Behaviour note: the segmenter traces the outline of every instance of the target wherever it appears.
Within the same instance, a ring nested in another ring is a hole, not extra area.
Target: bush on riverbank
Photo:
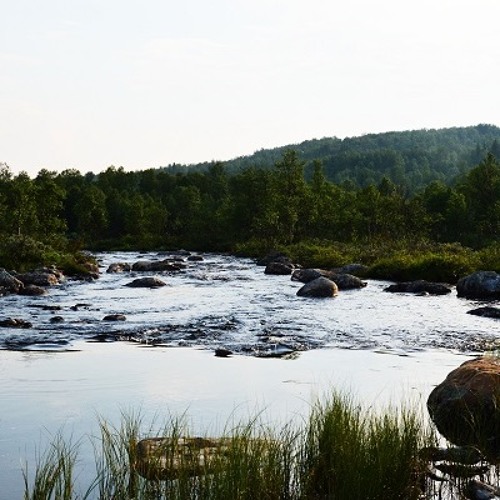
[[[8,270],[14,270],[18,272],[25,272],[38,268],[48,266],[54,266],[62,271],[65,275],[72,276],[76,275],[83,276],[90,274],[89,264],[95,264],[94,258],[80,251],[67,248],[66,244],[63,240],[59,241],[54,241],[54,246],[46,244],[27,236],[9,236],[0,240],[0,266]]]
[[[455,283],[462,277],[478,270],[491,270],[500,272],[500,248],[496,244],[476,251],[457,243],[451,244],[440,244],[429,242],[389,242],[385,241],[351,244],[336,242],[315,241],[286,246],[278,246],[278,250],[288,255],[295,262],[305,267],[330,269],[355,262],[368,266],[365,277],[398,281],[405,281],[421,279],[432,281]],[[267,250],[254,241],[238,247],[239,254],[260,258]]]
[[[77,484],[78,476],[75,470],[78,461],[74,446],[67,444],[58,437],[38,463],[30,484],[28,466],[25,472],[26,500],[57,498],[68,500],[76,498],[149,498],[225,500],[229,498],[248,499],[287,499],[291,500],[324,499],[418,499],[425,488],[425,463],[418,450],[435,442],[435,437],[414,411],[388,409],[380,413],[363,409],[348,397],[335,394],[325,403],[315,405],[303,427],[296,428],[289,425],[276,429],[263,425],[257,418],[228,432],[221,438],[227,445],[211,459],[203,462],[206,468],[198,476],[192,477],[193,457],[175,462],[171,448],[163,448],[168,463],[175,464],[175,480],[144,479],[130,466],[138,462],[138,443],[141,437],[141,418],[124,416],[119,429],[101,421],[101,436],[95,443],[97,476],[82,496]],[[189,436],[189,432],[181,420],[171,419],[157,435],[169,438],[174,444],[182,436]],[[198,466],[198,454],[195,459]]]

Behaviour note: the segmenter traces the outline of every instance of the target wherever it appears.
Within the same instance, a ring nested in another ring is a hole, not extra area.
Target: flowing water
[[[147,424],[156,419],[161,424],[170,415],[188,414],[193,431],[218,435],[231,419],[237,420],[261,414],[272,421],[287,422],[307,415],[312,401],[335,387],[350,391],[368,405],[415,400],[424,407],[430,389],[459,364],[487,346],[495,346],[500,334],[498,320],[470,315],[466,312],[479,306],[478,302],[457,298],[454,290],[447,296],[418,296],[383,292],[387,282],[369,280],[365,289],[342,291],[334,299],[305,299],[295,295],[301,285],[286,276],[269,276],[251,260],[219,255],[204,255],[201,262],[184,261],[186,267],[178,272],[157,274],[167,285],[156,289],[132,288],[124,286],[145,273],[108,274],[104,272],[112,262],[164,259],[165,255],[129,253],[99,254],[102,276],[93,282],[70,281],[51,288],[47,296],[37,298],[10,296],[1,298],[0,319],[19,318],[32,323],[31,329],[0,328],[0,499],[23,498],[22,470],[27,466],[32,473],[37,457],[59,430],[80,443],[79,479],[87,485],[94,475],[91,437],[96,435],[98,416],[119,424],[122,413],[140,413]],[[222,347],[235,353],[229,358],[215,357],[213,351]],[[109,314],[125,314],[126,321],[102,321]],[[60,316],[64,321],[53,323],[53,317]]]

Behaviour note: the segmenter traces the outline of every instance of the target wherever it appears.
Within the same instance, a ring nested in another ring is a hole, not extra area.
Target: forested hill
[[[303,142],[270,149],[262,149],[249,156],[242,156],[224,163],[227,173],[235,173],[249,167],[270,168],[281,158],[284,151],[290,149],[296,150],[302,160],[306,162],[306,178],[311,178],[314,160],[321,160],[327,180],[340,184],[347,183],[362,187],[379,183],[385,176],[395,183],[406,187],[409,192],[414,192],[435,180],[439,180],[451,185],[458,176],[475,166],[490,152],[500,159],[500,127],[483,124],[476,126],[439,129],[429,129],[364,135],[359,137],[340,139],[335,137],[309,140]],[[214,162],[207,162],[193,165],[171,165],[165,168],[170,172],[206,172]]]

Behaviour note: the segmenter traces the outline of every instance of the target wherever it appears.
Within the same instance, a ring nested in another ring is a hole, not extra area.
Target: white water
[[[245,420],[261,412],[265,421],[279,422],[300,421],[308,412],[311,402],[334,388],[350,391],[368,406],[410,401],[424,406],[428,393],[446,374],[474,353],[470,350],[499,335],[498,321],[465,314],[478,303],[457,298],[454,292],[448,296],[420,297],[382,292],[387,283],[370,281],[365,289],[341,292],[337,298],[316,300],[299,298],[295,294],[300,285],[283,276],[267,276],[249,260],[207,255],[204,262],[191,264],[183,273],[161,276],[169,285],[156,290],[123,287],[133,278],[129,275],[104,275],[93,283],[71,283],[52,290],[49,296],[36,299],[14,296],[3,298],[2,317],[19,317],[33,322],[33,330],[0,330],[0,341],[5,346],[25,346],[28,350],[0,351],[0,500],[22,498],[22,467],[26,459],[33,470],[36,455],[59,430],[81,442],[80,478],[84,485],[92,477],[94,458],[89,436],[96,435],[98,415],[118,425],[121,413],[140,412],[147,428],[151,422],[164,423],[169,414],[179,415],[185,412],[194,432],[217,434],[231,421]],[[261,359],[253,356],[237,355],[223,359],[213,356],[213,348],[223,346],[236,352],[259,355],[272,354],[278,344],[299,350],[294,359]],[[135,342],[98,343],[85,341],[99,332],[105,338],[117,338],[119,332],[128,334]],[[102,256],[103,270],[110,262],[139,260],[137,254],[110,254]],[[123,312],[128,320],[119,324],[101,322],[104,315]],[[35,304],[61,305],[61,311],[52,312],[28,306]],[[54,314],[63,316],[66,322],[54,326],[49,321]],[[78,303],[89,304],[74,311],[70,307]]]

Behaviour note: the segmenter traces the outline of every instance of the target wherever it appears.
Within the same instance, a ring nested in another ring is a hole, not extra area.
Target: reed
[[[96,477],[81,496],[77,494],[74,470],[77,457],[77,447],[67,443],[59,436],[37,462],[33,484],[29,484],[27,465],[24,474],[26,500],[127,499],[225,500],[229,498],[242,500],[405,499],[422,498],[425,488],[424,471],[427,465],[419,453],[419,449],[434,443],[433,435],[416,412],[390,409],[379,412],[364,409],[349,396],[334,393],[324,402],[315,403],[303,424],[264,425],[259,417],[233,425],[216,438],[191,436],[184,417],[170,419],[161,427],[144,429],[142,418],[135,414],[123,415],[118,428],[103,420],[99,421],[100,435],[93,438],[96,464]],[[150,443],[154,452],[145,458],[145,441]]]

